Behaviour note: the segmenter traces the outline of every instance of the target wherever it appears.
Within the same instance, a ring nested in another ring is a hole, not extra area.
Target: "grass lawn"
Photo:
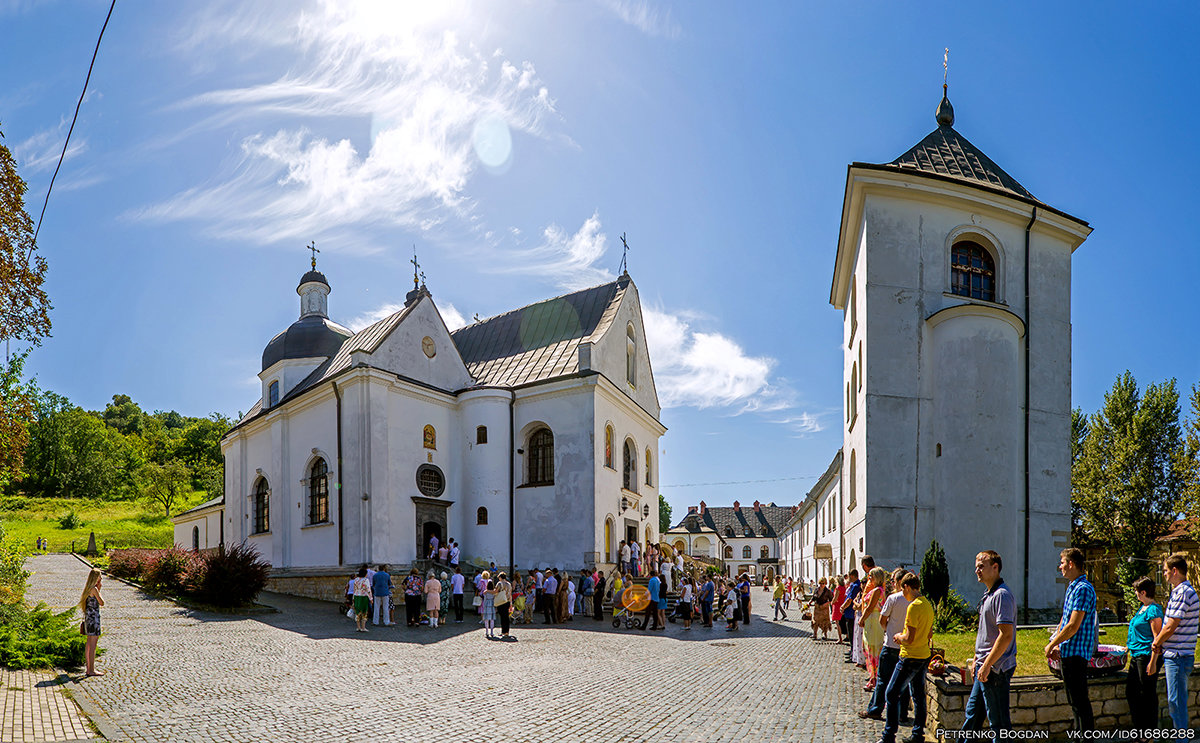
[[[48,539],[50,551],[69,551],[73,540],[78,551],[86,549],[90,532],[95,531],[98,548],[106,541],[113,547],[171,547],[173,542],[173,525],[162,512],[151,513],[146,505],[137,501],[105,501],[82,498],[38,498],[18,496],[0,497],[0,520],[7,535],[32,552],[37,537]],[[171,511],[177,513],[204,502],[207,498],[205,491],[197,491],[187,497]],[[73,529],[62,529],[58,520],[72,510],[80,520],[80,527]]]

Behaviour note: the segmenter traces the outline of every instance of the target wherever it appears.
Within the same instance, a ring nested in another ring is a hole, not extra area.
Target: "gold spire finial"
[[[319,249],[315,248],[315,241],[310,241],[310,245],[305,248],[312,252],[311,262],[311,266],[314,271],[317,265],[316,258],[316,254],[320,252]]]

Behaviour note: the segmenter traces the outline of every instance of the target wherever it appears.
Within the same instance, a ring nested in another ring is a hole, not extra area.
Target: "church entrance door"
[[[441,526],[438,522],[428,521],[423,524],[423,533],[424,537],[423,544],[418,547],[418,555],[423,556],[429,556],[431,538],[436,536],[440,547],[444,540]]]
[[[637,523],[627,519],[625,520],[626,532],[626,542],[630,544],[639,542]]]

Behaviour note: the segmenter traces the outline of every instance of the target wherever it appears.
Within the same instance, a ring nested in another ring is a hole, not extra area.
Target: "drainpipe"
[[[509,475],[509,571],[515,573],[515,554],[514,549],[515,527],[515,479],[514,475],[515,463],[513,459],[516,447],[514,422],[515,390],[511,390],[509,413],[510,436]]]
[[[1031,229],[1037,218],[1037,207],[1034,205],[1031,218],[1025,229],[1024,278],[1025,335],[1024,340],[1025,359],[1024,368],[1024,495],[1023,592],[1023,622],[1029,624],[1030,534],[1031,477],[1030,470],[1030,428],[1031,418],[1030,403],[1031,399],[1030,388],[1031,369],[1030,348],[1031,311],[1030,306],[1030,239]]]
[[[336,399],[336,446],[337,480],[336,484],[337,498],[337,525],[338,547],[338,562],[339,566],[344,564],[343,530],[343,495],[342,474],[343,470],[342,451],[342,394],[336,382],[331,380]]]

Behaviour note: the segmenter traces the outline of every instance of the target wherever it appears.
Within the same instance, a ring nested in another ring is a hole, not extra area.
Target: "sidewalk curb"
[[[97,704],[85,687],[68,673],[60,669],[55,669],[59,671],[59,679],[64,679],[65,683],[70,685],[71,698],[81,709],[90,723],[96,727],[102,738],[84,739],[93,741],[100,740],[116,741],[121,740],[130,740],[130,736],[126,735]]]

